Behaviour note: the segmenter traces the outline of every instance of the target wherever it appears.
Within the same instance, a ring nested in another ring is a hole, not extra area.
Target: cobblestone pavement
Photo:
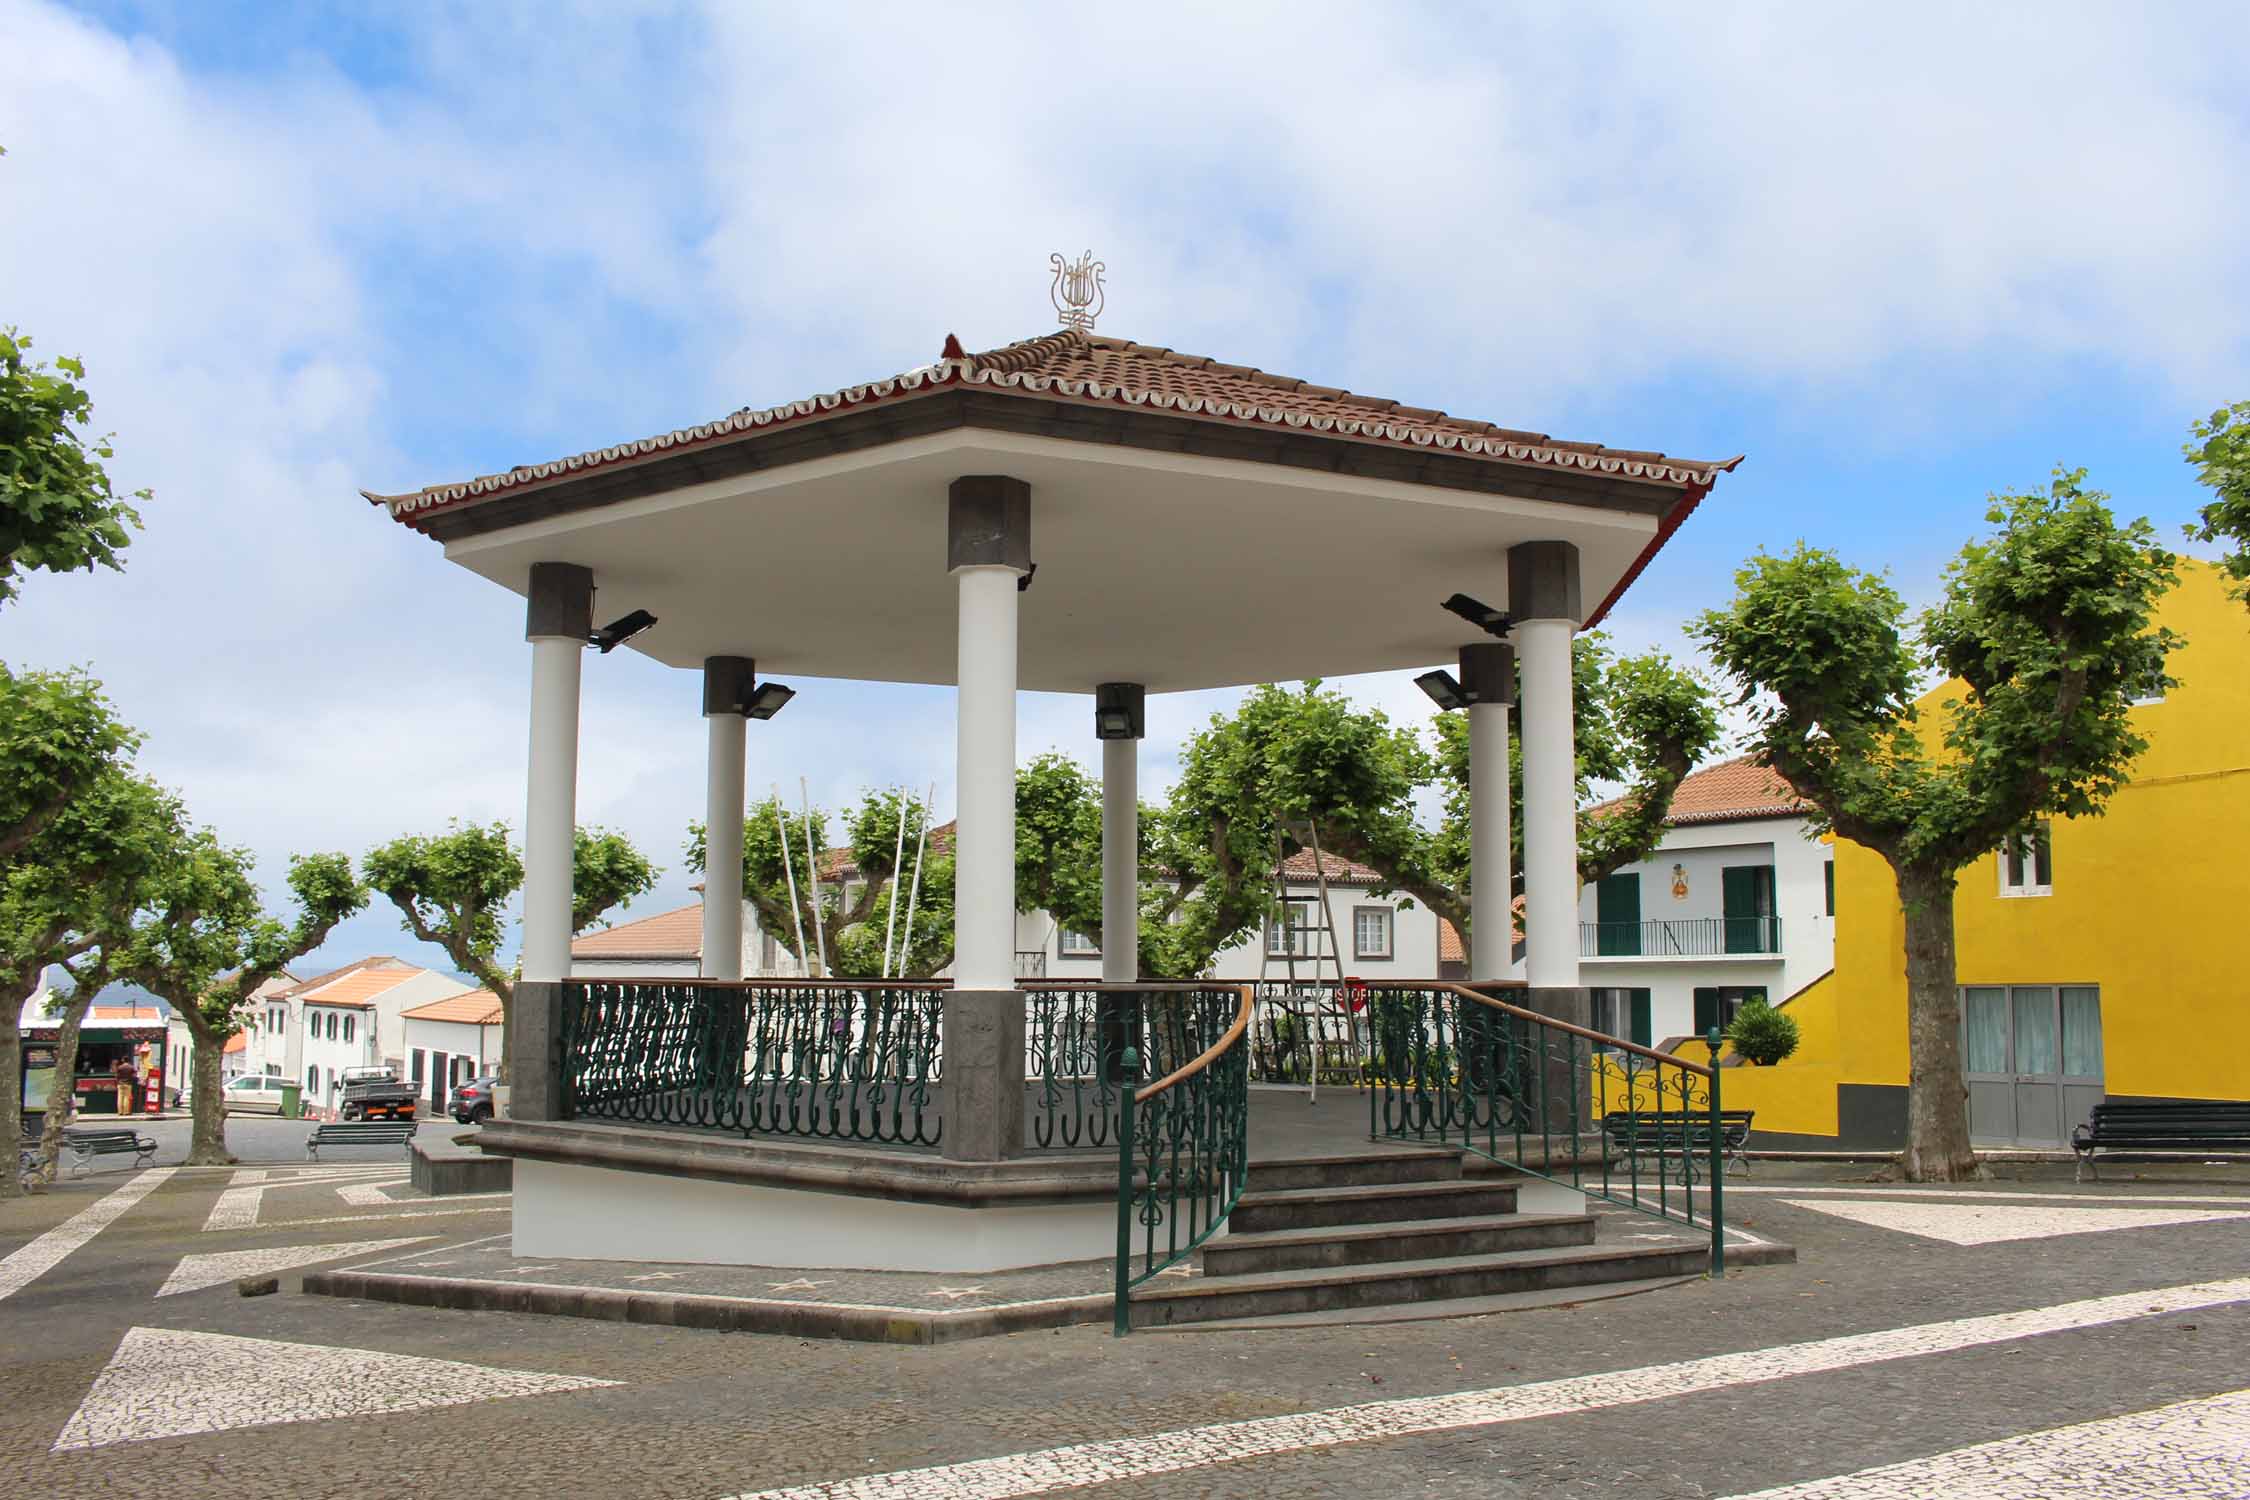
[[[2250,1495],[2250,1172],[2179,1167],[2075,1186],[2066,1168],[1973,1188],[1917,1189],[1842,1180],[1857,1169],[1764,1164],[1729,1188],[1732,1211],[1748,1230],[1796,1245],[1800,1260],[1641,1296],[1463,1321],[1113,1339],[1090,1326],[918,1349],[359,1303],[297,1294],[304,1270],[469,1252],[505,1227],[504,1202],[402,1200],[392,1163],[355,1163],[348,1169],[180,1169],[119,1201],[155,1173],[101,1173],[0,1212],[0,1484],[45,1496],[359,1495],[369,1491],[514,1496],[1007,1495],[1081,1488],[1109,1497],[1399,1495],[1873,1496]],[[279,1296],[238,1297],[234,1275],[280,1274]]]

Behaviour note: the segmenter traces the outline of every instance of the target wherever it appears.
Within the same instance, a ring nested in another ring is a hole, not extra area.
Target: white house
[[[1763,763],[1744,756],[1691,773],[1678,787],[1662,842],[1652,856],[1584,889],[1581,899],[1579,961],[1584,985],[1598,988],[1596,1028],[1646,1045],[1724,1027],[1741,1003],[1755,997],[1779,1003],[1832,969],[1834,960],[1833,848],[1814,830],[1808,806]]]
[[[500,1000],[488,989],[474,989],[445,997],[403,1012],[404,1044],[408,1060],[407,1076],[414,1081],[425,1107],[432,1112],[443,1111],[450,1089],[473,1078],[497,1071],[503,1051],[504,1033]]]
[[[285,969],[256,988],[242,1029],[227,1040],[222,1051],[221,1082],[249,1073],[266,1071],[263,1062],[266,1049],[262,1036],[270,1023],[269,1001],[298,984],[299,979]],[[174,1014],[167,1022],[166,1057],[168,1082],[185,1096],[192,1090],[190,1060],[195,1040],[184,1021]]]

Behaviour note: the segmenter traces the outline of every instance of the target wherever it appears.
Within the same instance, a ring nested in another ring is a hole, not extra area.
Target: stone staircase
[[[1226,1233],[1204,1244],[1200,1276],[1157,1278],[1132,1292],[1134,1328],[1237,1322],[1355,1321],[1377,1308],[1392,1316],[1438,1316],[1500,1309],[1491,1299],[1695,1276],[1708,1269],[1708,1242],[1597,1248],[1592,1214],[1520,1214],[1518,1181],[1466,1174],[1459,1150],[1393,1148],[1345,1155],[1254,1164]]]

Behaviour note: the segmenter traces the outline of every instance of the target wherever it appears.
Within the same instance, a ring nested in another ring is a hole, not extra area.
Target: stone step
[[[1591,1286],[1553,1288],[1481,1297],[1442,1299],[1305,1313],[1289,1313],[1152,1326],[1151,1332],[1185,1333],[1318,1327],[1339,1327],[1442,1320],[1579,1305],[1678,1287],[1702,1279],[1703,1271],[1693,1273],[1604,1283]]]
[[[1444,1218],[1480,1217],[1514,1213],[1519,1189],[1514,1182],[1472,1182],[1453,1180],[1244,1193],[1228,1221],[1233,1232],[1248,1233]]]
[[[1396,1148],[1366,1152],[1250,1163],[1246,1191],[1263,1192],[1457,1179],[1463,1172],[1461,1153],[1454,1150],[1425,1148]]]
[[[1397,1261],[1411,1261],[1594,1244],[1596,1229],[1593,1215],[1524,1215],[1511,1213],[1484,1217],[1415,1220],[1348,1228],[1327,1227],[1258,1233],[1231,1233],[1208,1242],[1202,1250],[1204,1275],[1217,1278],[1293,1269],[1334,1268]]]
[[[1625,1248],[1569,1247],[1391,1263],[1373,1266],[1282,1271],[1252,1275],[1151,1282],[1132,1292],[1132,1326],[1149,1327],[1467,1299],[1696,1274],[1708,1266],[1708,1248],[1691,1245]]]

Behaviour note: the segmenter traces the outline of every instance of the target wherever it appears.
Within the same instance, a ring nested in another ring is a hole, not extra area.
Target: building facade
[[[423,1107],[434,1114],[445,1108],[450,1090],[471,1079],[498,1071],[504,1043],[503,1015],[499,1001],[489,989],[473,989],[403,1012],[404,1039],[407,1061],[405,1073],[415,1084]]]
[[[1754,998],[1781,1004],[1832,969],[1834,960],[1833,843],[1816,832],[1809,808],[1764,764],[1744,756],[1693,772],[1678,786],[1662,842],[1651,856],[1583,889],[1580,906],[1580,962],[1585,984],[1597,988],[1595,1028],[1647,1046],[1704,1035],[1713,1024],[1723,1028],[1743,1003]]]
[[[2250,891],[2250,622],[2212,566],[2183,560],[2178,585],[2159,607],[2159,619],[2186,638],[2166,667],[2178,685],[2148,694],[2130,712],[2149,745],[2100,818],[2052,820],[1961,871],[1953,904],[1972,1141],[1983,1147],[2057,1148],[2099,1099],[2250,1099],[2250,993],[2234,932]],[[1757,1109],[1760,1135],[1778,1142],[1893,1149],[1904,1141],[1908,1064],[1903,916],[1889,866],[1873,851],[1839,840],[1836,870],[1839,909],[1835,972],[1791,1004],[1803,1037],[1798,1055],[1775,1067],[1729,1070],[1726,1103]],[[1922,700],[1932,710],[1951,684]]]

